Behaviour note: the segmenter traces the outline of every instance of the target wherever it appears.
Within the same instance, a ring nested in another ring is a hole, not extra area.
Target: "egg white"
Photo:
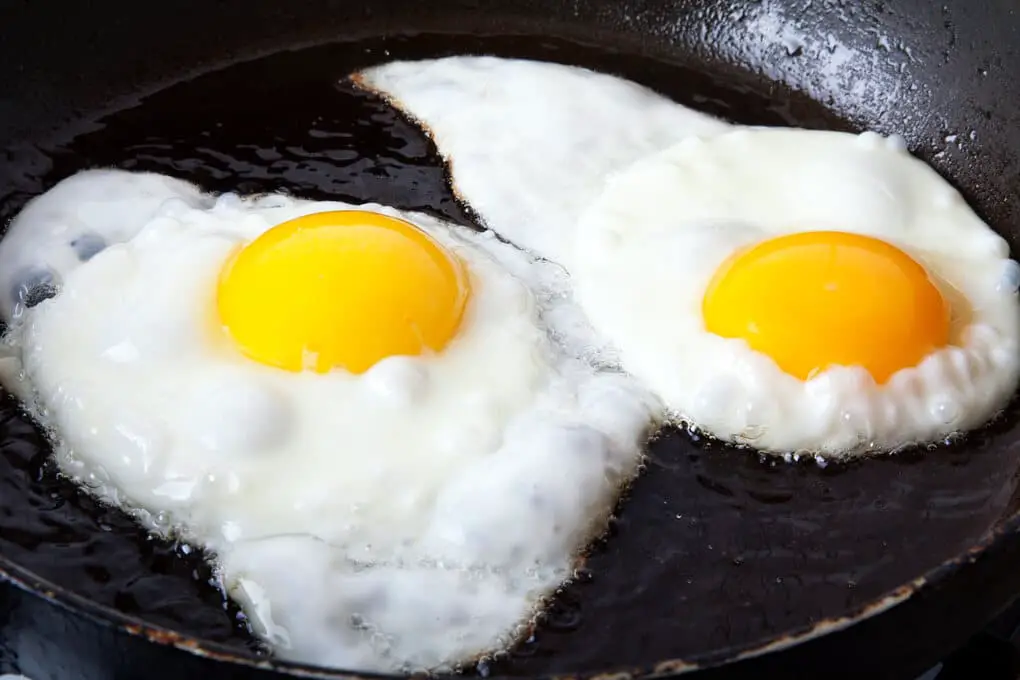
[[[456,56],[439,59],[391,62],[352,75],[354,83],[385,96],[391,103],[420,124],[431,135],[441,155],[448,161],[454,189],[477,213],[485,225],[518,246],[570,268],[575,227],[580,214],[599,194],[607,175],[691,135],[709,136],[731,129],[727,123],[685,107],[631,81],[582,68],[547,62],[480,56]]]
[[[215,324],[214,301],[218,271],[234,248],[282,221],[314,212],[351,209],[348,204],[297,200],[281,195],[213,198],[178,180],[115,171],[94,171],[76,175],[35,200],[15,221],[0,248],[0,271],[12,262],[50,268],[60,292],[32,307],[13,301],[6,347],[16,370],[5,371],[5,386],[22,394],[35,417],[52,432],[58,466],[98,496],[128,510],[153,530],[182,537],[214,554],[224,590],[241,602],[256,632],[283,658],[350,669],[394,672],[447,669],[513,643],[545,597],[566,579],[585,544],[600,530],[622,487],[637,471],[644,437],[662,407],[627,376],[595,368],[585,318],[565,297],[563,272],[487,235],[376,205],[362,208],[407,219],[463,258],[471,273],[473,293],[460,334],[442,353],[385,359],[363,375],[289,373],[244,358]],[[68,238],[83,230],[99,235],[106,247],[85,260],[68,256]]]
[[[906,445],[931,441],[982,425],[1002,407],[1016,388],[1020,368],[1017,290],[1020,268],[1009,256],[1008,244],[976,216],[956,191],[926,164],[910,155],[899,138],[789,129],[739,129],[710,138],[692,138],[641,160],[613,177],[580,219],[572,270],[575,295],[594,325],[619,349],[622,366],[657,393],[676,416],[719,438],[773,452],[840,456],[890,450]],[[704,293],[717,268],[736,250],[781,234],[832,229],[869,235],[898,246],[924,265],[940,284],[954,309],[950,345],[932,353],[917,366],[902,369],[880,387],[862,367],[833,367],[804,382],[782,371],[770,357],[750,349],[745,341],[718,337],[705,329],[701,306]]]
[[[22,312],[33,285],[42,281],[59,288],[64,276],[107,246],[132,238],[165,202],[175,200],[190,205],[210,207],[213,201],[196,187],[181,180],[152,173],[130,173],[114,170],[96,169],[74,175],[63,180],[46,192],[46,200],[32,200],[22,209],[0,240],[0,314],[7,322]]]

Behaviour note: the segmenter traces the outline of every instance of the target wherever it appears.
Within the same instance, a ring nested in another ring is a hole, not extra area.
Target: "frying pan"
[[[738,122],[899,133],[913,150],[958,186],[975,209],[1016,247],[1020,232],[1020,83],[1020,18],[1013,2],[785,0],[431,0],[303,0],[165,0],[159,3],[106,0],[78,3],[37,0],[5,4],[0,42],[0,148],[5,149],[0,184],[4,218],[67,173],[95,164],[177,170],[152,159],[161,129],[199,147],[198,122],[224,115],[214,94],[227,78],[247,87],[249,117],[280,138],[306,133],[299,118],[311,80],[297,66],[287,73],[294,88],[259,86],[269,67],[254,58],[303,46],[335,65],[334,76],[384,60],[471,51],[548,59],[590,66],[641,81],[683,102]],[[530,641],[470,675],[624,679],[678,675],[693,678],[895,678],[915,676],[974,634],[1020,593],[1019,421],[1013,404],[997,422],[955,444],[847,465],[783,464],[675,432],[653,444],[647,468],[621,505],[606,538],[592,548],[584,572],[555,598]],[[279,662],[257,653],[210,585],[200,557],[147,537],[116,510],[100,506],[52,473],[40,435],[6,396],[0,417],[0,673],[19,670],[36,679],[360,677]],[[472,216],[453,201],[431,143],[406,120],[382,117],[387,131],[348,130],[345,144],[395,134],[416,174],[412,184],[391,183],[382,162],[356,178],[337,161],[335,174],[290,186],[265,173],[208,172],[209,190],[281,188],[428,209],[469,225]],[[277,71],[304,62],[296,51],[273,62]],[[103,118],[144,101],[145,115]],[[350,106],[375,106],[349,93]]]

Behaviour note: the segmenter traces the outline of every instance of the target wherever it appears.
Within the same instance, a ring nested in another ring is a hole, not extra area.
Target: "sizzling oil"
[[[979,435],[941,450],[820,468],[812,462],[788,465],[673,430],[653,442],[645,471],[628,492],[604,538],[592,547],[585,565],[545,609],[532,636],[505,655],[483,661],[466,673],[521,675],[645,664],[753,642],[856,608],[956,553],[1016,505],[1012,475],[1019,461],[986,454],[1015,420],[1015,406],[1009,416]],[[416,37],[333,45],[285,53],[234,66],[169,87],[129,108],[80,126],[82,132],[61,145],[39,144],[24,167],[8,166],[0,195],[0,218],[10,218],[31,197],[78,170],[99,165],[160,172],[192,181],[211,191],[259,192],[286,191],[311,200],[375,201],[403,209],[422,210],[469,227],[475,224],[470,211],[455,201],[442,163],[428,137],[376,98],[337,83],[346,72],[393,58],[478,53],[543,58],[592,67],[643,82],[687,105],[739,122],[845,129],[849,126],[806,98],[732,73],[705,73],[662,62],[545,39]],[[0,402],[0,553],[38,574],[95,601],[184,633],[258,652],[238,610],[215,590],[201,554],[150,537],[118,510],[101,506],[54,473],[46,441],[7,395]],[[1020,446],[1005,454],[1020,458]]]

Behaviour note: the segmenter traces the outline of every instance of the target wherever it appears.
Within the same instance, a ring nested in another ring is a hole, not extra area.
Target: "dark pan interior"
[[[620,73],[694,106],[739,122],[895,132],[960,188],[983,216],[1017,246],[1018,152],[1016,19],[1008,20],[1007,2],[965,8],[968,3],[714,2],[443,2],[309,3],[171,2],[156,8],[105,0],[51,25],[43,2],[15,10],[21,29],[0,36],[0,71],[8,84],[0,104],[0,146],[7,148],[0,179],[3,216],[62,177],[89,165],[116,165],[182,175],[214,190],[291,190],[311,198],[374,200],[431,211],[467,225],[471,216],[453,201],[434,148],[414,127],[366,95],[335,89],[331,82],[348,70],[391,58],[475,51],[552,59]],[[481,670],[514,676],[654,664],[665,659],[719,658],[858,609],[972,547],[1016,510],[1020,458],[1015,406],[998,422],[956,444],[848,465],[778,464],[674,431],[653,445],[648,468],[625,500],[606,540],[595,546],[579,580],[559,594],[532,641]],[[209,585],[200,558],[148,539],[117,511],[100,507],[46,470],[44,442],[7,399],[0,432],[0,553],[63,587],[154,622],[249,653],[255,647]],[[259,60],[207,75],[147,97],[139,107],[137,96],[197,71],[298,44],[340,40],[340,44]],[[317,123],[334,141],[314,143],[308,113],[332,107],[337,114]],[[270,172],[253,151],[271,148],[295,163]],[[917,630],[954,624],[947,610],[942,620],[916,621]],[[414,30],[425,34],[384,40],[367,36]],[[245,98],[247,106],[215,97],[218,91]],[[374,159],[366,165],[348,162],[352,155]]]

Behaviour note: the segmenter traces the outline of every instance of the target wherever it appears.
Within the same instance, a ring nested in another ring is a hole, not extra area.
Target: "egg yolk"
[[[803,380],[833,365],[863,366],[880,385],[900,369],[917,365],[926,355],[949,342],[950,308],[922,265],[893,245],[871,237],[841,232],[819,231],[792,234],[771,239],[734,254],[717,270],[704,296],[702,310],[706,329],[720,336],[745,339],[751,348],[769,356],[787,373]]]
[[[460,260],[418,228],[405,221],[370,212],[353,210],[316,213],[281,223],[237,251],[224,266],[218,282],[217,309],[222,324],[244,354],[260,363],[293,371],[308,369],[323,373],[338,367],[359,375],[381,359],[397,355],[419,355],[428,350],[441,351],[457,333],[470,292],[467,271]]]

